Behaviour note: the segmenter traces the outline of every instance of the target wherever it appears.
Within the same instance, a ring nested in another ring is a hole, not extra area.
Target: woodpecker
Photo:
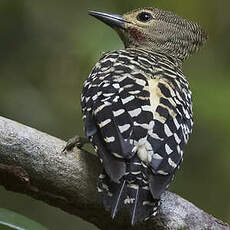
[[[81,99],[85,134],[94,147],[103,166],[103,171],[100,175],[97,188],[102,198],[105,209],[110,211],[113,219],[120,208],[128,208],[131,218],[132,225],[156,215],[161,195],[168,187],[183,158],[184,145],[188,142],[193,124],[191,91],[187,80],[182,71],[182,65],[185,60],[202,46],[208,36],[198,24],[182,18],[171,12],[155,8],[142,8],[120,15],[96,11],[90,11],[88,13],[110,26],[117,32],[124,44],[125,48],[103,54],[92,70],[84,84]]]

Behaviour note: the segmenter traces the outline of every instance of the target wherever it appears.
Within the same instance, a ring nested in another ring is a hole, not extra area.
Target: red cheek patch
[[[144,40],[145,38],[144,34],[137,29],[135,28],[128,28],[128,30],[130,34],[135,40],[140,41]]]

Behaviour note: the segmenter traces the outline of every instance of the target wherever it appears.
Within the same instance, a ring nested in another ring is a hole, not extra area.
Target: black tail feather
[[[125,186],[126,180],[124,180],[121,186],[120,191],[118,191],[119,193],[117,197],[116,199],[115,197],[114,204],[115,204],[113,208],[112,206],[112,218],[114,218],[119,208],[119,205],[122,201],[122,194]]]
[[[135,216],[136,218],[136,213],[137,207],[139,196],[139,185],[136,190],[135,201],[133,207],[131,221],[131,225],[133,225],[137,222],[134,220],[136,220]]]
[[[98,189],[102,196],[103,203],[106,210],[110,211],[113,219],[115,217],[118,210],[125,207],[129,209],[130,214],[131,218],[131,224],[133,225],[139,222],[147,219],[153,215],[156,214],[156,210],[158,205],[158,200],[154,199],[153,198],[150,191],[147,186],[142,187],[142,186],[134,184],[128,180],[124,177],[121,183],[116,183],[111,180],[108,175],[107,176],[105,172],[99,176]]]

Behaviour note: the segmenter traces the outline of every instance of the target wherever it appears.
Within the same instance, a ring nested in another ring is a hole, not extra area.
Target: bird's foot
[[[67,141],[66,145],[63,150],[62,152],[66,152],[70,151],[75,147],[82,148],[86,143],[90,143],[89,142],[88,138],[84,137],[81,137],[77,135],[73,137]]]

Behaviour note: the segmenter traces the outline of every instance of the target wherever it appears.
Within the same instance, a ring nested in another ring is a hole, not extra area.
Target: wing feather
[[[151,171],[151,176],[149,180],[153,197],[158,198],[161,193],[166,189],[181,161],[182,161],[184,144],[187,143],[189,134],[192,126],[191,107],[191,98],[187,83],[177,79],[177,72],[171,82],[168,76],[163,76],[165,65],[163,69],[155,63],[146,73],[141,65],[143,61],[138,63],[138,57],[120,58],[118,52],[113,52],[102,58],[96,66],[85,83],[82,98],[83,115],[86,117],[85,124],[86,136],[94,135],[99,133],[100,143],[105,148],[106,152],[114,157],[126,160],[132,158],[144,145],[145,151],[139,154],[147,154],[147,157],[143,157]],[[151,100],[151,91],[149,87],[149,79],[160,79],[156,86],[157,90]],[[89,125],[87,119],[95,123]],[[97,131],[95,133],[95,127],[97,127]],[[122,64],[125,60],[126,65]],[[120,172],[124,173],[123,168]],[[158,73],[155,76],[154,72]]]

